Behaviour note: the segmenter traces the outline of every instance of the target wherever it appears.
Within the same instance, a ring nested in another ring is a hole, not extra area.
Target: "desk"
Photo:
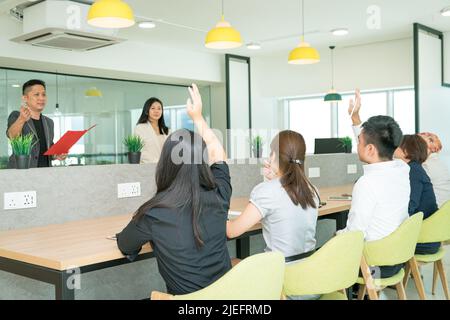
[[[131,219],[131,214],[124,215],[112,216],[33,228],[0,232],[0,270],[1,270],[55,285],[55,295],[56,299],[74,300],[74,289],[72,283],[73,277],[80,274],[124,264],[130,263],[117,248],[116,242],[105,238],[121,231]],[[326,217],[340,216],[350,208],[350,201],[335,201],[331,202],[327,200],[329,195],[338,195],[351,192],[352,185],[333,188],[327,188],[321,189],[322,201],[328,201],[327,205],[319,209],[319,217]],[[243,258],[249,255],[250,244],[249,237],[254,234],[261,233],[261,225],[257,224],[236,240],[238,257]],[[248,198],[233,198],[230,210],[241,212],[248,202]],[[154,257],[151,247],[148,243],[143,248],[136,260],[137,261]],[[340,222],[338,228],[342,228],[342,222]],[[341,217],[339,221],[344,221]]]

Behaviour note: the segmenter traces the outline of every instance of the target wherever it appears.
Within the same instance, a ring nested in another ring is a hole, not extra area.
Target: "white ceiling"
[[[450,31],[450,18],[440,16],[440,10],[450,5],[450,0],[305,0],[306,40],[317,47],[324,47],[334,44],[342,47],[398,39],[412,36],[412,23],[417,22],[445,31]],[[237,54],[254,55],[271,54],[290,50],[298,44],[301,27],[300,8],[300,0],[225,0],[225,17],[241,34],[245,43],[257,41],[262,43],[263,49],[257,52],[242,48],[229,51]],[[136,16],[141,16],[178,24],[205,31],[210,29],[220,20],[220,0],[126,0],[132,7]],[[119,31],[119,35],[131,40],[147,42],[159,45],[193,50],[212,51],[203,47],[205,32],[186,29],[161,23],[156,28],[148,30],[140,29],[136,26]],[[371,31],[367,26],[367,8],[375,3],[381,10],[381,29]],[[350,35],[343,37],[332,36],[328,31],[342,27],[350,29]]]

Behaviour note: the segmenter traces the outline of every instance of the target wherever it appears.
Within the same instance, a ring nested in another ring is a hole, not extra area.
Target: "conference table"
[[[71,300],[75,299],[76,277],[84,273],[125,264],[130,262],[118,249],[115,241],[108,238],[122,230],[130,220],[133,214],[123,214],[50,225],[30,228],[4,231],[0,232],[0,270],[55,285],[55,298],[59,300]],[[320,188],[319,193],[322,201],[327,203],[319,209],[319,219],[335,219],[337,230],[345,228],[350,201],[333,201],[328,200],[330,196],[340,196],[344,194],[351,194],[353,184],[328,188]],[[259,223],[236,239],[236,257],[242,259],[250,255],[250,236],[261,233],[261,224]],[[248,197],[241,197],[231,199],[230,211],[242,212],[248,203]],[[135,261],[139,261],[154,257],[150,244],[145,244]]]

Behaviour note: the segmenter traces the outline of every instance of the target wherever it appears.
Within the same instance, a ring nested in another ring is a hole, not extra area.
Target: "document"
[[[71,147],[87,132],[96,126],[97,125],[93,125],[93,126],[86,130],[77,131],[73,131],[69,130],[61,137],[59,141],[49,148],[44,154],[45,156],[65,154],[68,154]]]

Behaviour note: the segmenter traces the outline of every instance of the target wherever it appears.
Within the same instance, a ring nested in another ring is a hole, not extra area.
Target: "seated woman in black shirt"
[[[434,189],[429,177],[422,166],[422,163],[425,162],[428,156],[428,148],[426,142],[418,135],[405,135],[400,146],[397,149],[394,156],[401,159],[409,164],[410,168],[410,185],[411,187],[410,200],[408,208],[408,212],[410,216],[419,212],[423,212],[425,220],[438,210]],[[415,254],[432,254],[437,253],[440,247],[440,242],[436,243],[431,243],[417,244]]]
[[[188,89],[191,97],[187,104],[187,112],[198,130],[199,134],[183,129],[172,133],[167,139],[163,147],[161,156],[156,169],[156,179],[157,191],[155,195],[138,209],[132,220],[124,230],[117,235],[117,244],[122,253],[132,260],[136,257],[144,244],[150,242],[157,260],[158,268],[166,284],[168,293],[177,295],[190,293],[208,286],[227,272],[232,267],[226,243],[226,224],[232,190],[228,166],[225,162],[226,157],[224,149],[202,116],[202,102],[197,86]]]

